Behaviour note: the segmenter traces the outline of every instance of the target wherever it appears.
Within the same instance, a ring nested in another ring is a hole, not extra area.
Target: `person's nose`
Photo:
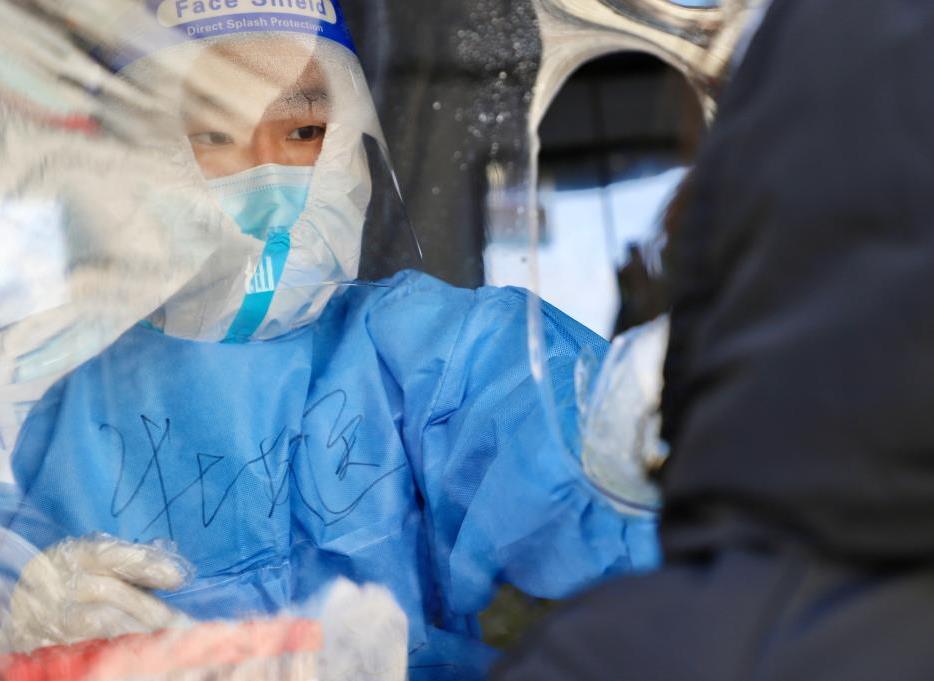
[[[285,155],[281,144],[278,144],[272,137],[262,134],[259,130],[252,136],[250,148],[252,163],[253,167],[266,164],[279,164],[284,165],[288,163],[288,159]]]

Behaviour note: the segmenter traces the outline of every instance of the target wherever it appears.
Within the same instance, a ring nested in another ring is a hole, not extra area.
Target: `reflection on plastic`
[[[512,184],[526,188],[528,234],[530,243],[537,246],[541,239],[536,190],[538,183],[537,157],[540,146],[538,131],[547,110],[565,82],[580,66],[593,59],[615,52],[638,51],[654,55],[681,71],[698,93],[708,118],[712,118],[715,112],[714,92],[729,67],[732,53],[753,8],[763,0],[735,0],[716,8],[685,7],[665,0],[533,0],[542,43],[541,62],[530,103],[527,123],[530,157],[527,173],[514,173],[519,179]],[[537,313],[532,309],[529,324],[530,354],[536,376],[543,376],[546,370],[540,365],[541,325],[536,319]],[[541,270],[537,248],[530,248],[528,256],[529,277],[538,284]],[[545,402],[553,400],[546,386],[543,390]]]
[[[105,70],[73,38],[82,26],[53,20],[62,3],[49,7],[53,15],[37,15],[33,3],[0,3],[0,42],[3,66],[0,70],[0,153],[4,159],[0,179],[0,224],[4,231],[2,319],[0,323],[0,478],[8,482],[9,456],[25,411],[57,378],[103,349],[134,323],[150,313],[193,277],[217,246],[224,218],[179,161],[181,145],[175,132],[165,125],[165,105],[154,88],[134,87]]]
[[[658,510],[660,503],[659,490],[649,478],[649,472],[661,465],[667,456],[668,448],[660,436],[661,421],[659,411],[662,388],[662,372],[669,334],[669,318],[664,317],[634,329],[615,340],[598,374],[584,360],[578,364],[577,381],[581,417],[582,461],[586,475],[622,511],[628,513],[652,513]]]
[[[575,70],[588,61],[609,53],[634,50],[655,55],[682,72],[697,90],[709,118],[715,113],[715,93],[719,82],[727,73],[732,55],[748,21],[765,0],[733,0],[725,3],[671,2],[667,0],[533,0],[542,30],[543,55],[530,116],[531,130],[536,130],[548,107],[564,82]]]
[[[166,34],[143,3],[133,0],[88,0],[74,4],[43,0],[27,3],[0,0],[0,156],[0,222],[8,241],[0,283],[0,481],[10,483],[9,460],[25,414],[50,386],[144,319],[169,335],[205,341],[271,339],[313,321],[339,287],[356,279],[361,265],[385,277],[419,262],[417,243],[405,220],[384,221],[385,214],[404,215],[388,161],[376,162],[386,147],[359,62],[344,44],[312,34],[239,36],[187,41],[139,60],[120,72],[111,55],[144,51],[143,38]],[[270,260],[263,241],[245,236],[212,197],[187,137],[192,116],[205,117],[224,134],[260,119],[269,110],[275,115],[312,110],[325,133],[309,197],[272,276],[264,277],[263,306],[251,306],[249,322],[232,328],[244,304],[244,291]],[[381,244],[400,244],[391,267],[383,266],[390,256],[373,248],[361,264],[362,234],[375,241],[371,222],[379,225]]]
[[[45,312],[68,302],[69,296],[66,278],[65,246],[62,227],[64,217],[61,205],[53,200],[28,201],[12,201],[0,199],[0,231],[4,236],[4,246],[0,251],[0,328],[19,321],[30,314]]]

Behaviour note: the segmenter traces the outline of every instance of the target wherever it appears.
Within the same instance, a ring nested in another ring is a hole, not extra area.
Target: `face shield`
[[[176,157],[201,173],[204,188],[226,215],[230,246],[149,319],[152,324],[169,335],[206,341],[238,343],[275,338],[316,319],[327,303],[345,287],[373,282],[419,263],[420,253],[404,212],[373,103],[338,6],[325,2],[251,3],[248,10],[239,3],[177,2],[150,2],[118,20],[116,33],[129,38],[102,54],[124,80],[141,89],[157,82],[180,127]]]

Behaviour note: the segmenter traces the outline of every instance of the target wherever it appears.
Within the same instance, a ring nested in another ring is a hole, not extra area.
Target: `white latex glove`
[[[652,514],[660,507],[660,493],[648,474],[662,464],[667,457],[668,447],[660,437],[661,419],[659,411],[663,386],[663,371],[669,336],[669,318],[665,316],[638,327],[615,339],[588,395],[586,370],[579,371],[579,394],[584,398],[580,402],[582,451],[581,459],[586,474],[620,510],[628,514]]]
[[[27,563],[11,596],[10,611],[2,626],[10,651],[27,652],[39,647],[151,631],[190,624],[190,620],[146,591],[155,589],[174,590],[182,586],[190,575],[190,568],[183,560],[160,546],[133,544],[102,535],[87,538],[67,540],[50,548]]]

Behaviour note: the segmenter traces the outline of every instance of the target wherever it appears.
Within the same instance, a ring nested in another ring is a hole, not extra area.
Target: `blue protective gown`
[[[526,341],[527,293],[514,289],[458,290],[420,273],[407,272],[379,287],[354,287],[334,299],[315,323],[276,340],[238,345],[207,344],[171,338],[139,325],[52,389],[34,409],[23,430],[13,460],[15,478],[29,510],[10,519],[11,528],[42,548],[65,537],[102,532],[138,542],[170,538],[197,569],[197,579],[179,593],[164,595],[168,603],[199,618],[227,618],[272,613],[308,597],[335,576],[388,585],[410,618],[411,678],[482,679],[494,653],[480,642],[476,613],[487,606],[499,581],[508,581],[530,594],[554,599],[565,596],[610,573],[651,566],[658,559],[653,523],[624,519],[594,497],[542,408],[540,388],[531,375]],[[543,307],[547,356],[566,436],[575,434],[573,366],[584,346],[602,354],[605,342],[554,309]],[[34,523],[36,512],[51,522]]]

